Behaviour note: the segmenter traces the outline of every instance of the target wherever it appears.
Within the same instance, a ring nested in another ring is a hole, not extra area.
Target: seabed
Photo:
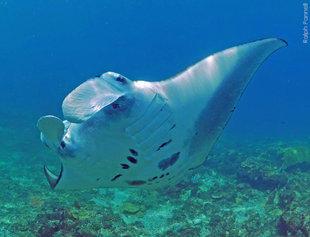
[[[265,139],[249,142],[245,139],[234,140],[225,135],[221,138],[203,166],[198,169],[196,174],[168,190],[114,189],[97,189],[78,191],[52,191],[44,176],[42,167],[45,161],[49,164],[51,169],[57,170],[56,156],[41,145],[35,126],[29,127],[32,121],[14,122],[6,120],[0,124],[1,151],[0,156],[0,185],[1,189],[0,196],[1,207],[0,212],[0,236],[105,236],[157,236],[161,237],[172,236],[192,237],[201,236],[310,236],[310,141],[294,140]],[[22,131],[15,127],[23,127]]]

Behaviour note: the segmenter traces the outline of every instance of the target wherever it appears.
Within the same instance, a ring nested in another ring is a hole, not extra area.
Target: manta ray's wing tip
[[[281,41],[286,45],[284,46],[288,46],[288,45],[287,41],[281,38],[276,38],[276,39]]]
[[[256,40],[252,41],[252,43],[260,41],[265,41],[269,40],[273,41],[277,41],[283,44],[283,48],[284,46],[288,46],[288,45],[287,41],[281,38],[273,37],[275,38],[270,37],[272,38],[263,38]]]

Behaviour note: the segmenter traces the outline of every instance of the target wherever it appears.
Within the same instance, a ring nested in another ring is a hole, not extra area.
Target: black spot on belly
[[[157,179],[159,177],[156,176],[154,177],[153,178],[148,180],[149,181],[153,181]]]
[[[163,178],[164,176],[164,174],[163,174],[158,178]]]
[[[102,178],[98,177],[100,178],[96,178],[97,182],[98,181]]]
[[[157,151],[159,151],[159,150],[167,145],[172,142],[172,139],[168,140],[167,142],[165,142],[158,147]]]
[[[131,181],[127,181],[128,184],[131,185],[142,185],[146,183],[146,181],[140,180],[135,180]]]
[[[132,155],[137,156],[138,156],[138,152],[133,149],[129,149],[129,151],[130,151]]]
[[[121,164],[122,168],[122,169],[126,169],[130,168],[130,166],[126,164]]]
[[[132,156],[128,156],[127,158],[129,162],[130,161],[132,163],[136,164],[137,163],[137,159],[136,159],[133,157]]]
[[[113,181],[114,181],[118,178],[122,176],[122,174],[120,174],[116,175],[113,179],[110,180]]]
[[[158,164],[158,166],[161,170],[165,170],[166,169],[170,166],[174,165],[177,160],[178,160],[180,153],[181,152],[176,152],[178,153],[175,153],[168,158],[161,160]]]

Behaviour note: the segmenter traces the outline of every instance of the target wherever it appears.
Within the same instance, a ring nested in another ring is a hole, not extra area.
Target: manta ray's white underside
[[[260,65],[274,52],[280,48],[286,46],[286,42],[280,39],[271,38],[256,41],[231,48],[212,55],[193,65],[183,72],[169,79],[157,82],[137,81],[132,81],[116,73],[109,72],[85,82],[70,93],[65,99],[62,106],[65,122],[53,116],[45,116],[39,119],[38,126],[41,132],[41,140],[50,148],[58,153],[62,162],[62,168],[59,175],[54,175],[44,166],[45,174],[52,188],[130,187],[157,187],[173,183],[202,164],[224,128],[248,83]]]

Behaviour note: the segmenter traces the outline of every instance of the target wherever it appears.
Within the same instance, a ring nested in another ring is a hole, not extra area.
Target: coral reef
[[[237,177],[240,181],[249,183],[252,187],[263,190],[268,190],[266,189],[272,190],[276,188],[280,188],[284,186],[287,182],[287,178],[285,174],[281,172],[281,171],[278,167],[273,165],[267,159],[263,164],[261,158],[251,157],[243,161],[237,171]]]
[[[1,177],[0,182],[2,189],[0,193],[1,204],[0,217],[0,236],[129,236],[157,236],[161,237],[172,236],[233,236],[295,236],[306,237],[310,235],[310,172],[302,167],[309,162],[309,145],[305,141],[273,142],[261,140],[254,143],[249,143],[222,138],[204,164],[193,176],[168,189],[160,190],[122,189],[101,189],[70,191],[52,191],[43,176],[41,157],[45,157],[46,162],[57,167],[54,155],[33,145],[31,149],[20,141],[24,140],[35,145],[37,138],[30,130],[21,135],[28,139],[17,138],[5,144],[1,155],[0,166]],[[9,134],[9,128],[1,126],[2,134]],[[0,139],[4,139],[4,135],[0,135]]]
[[[295,146],[291,147],[288,147],[279,151],[279,152],[282,156],[283,165],[282,165],[284,169],[288,169],[292,168],[297,167],[304,169],[309,169],[310,167],[310,148],[305,146]]]

